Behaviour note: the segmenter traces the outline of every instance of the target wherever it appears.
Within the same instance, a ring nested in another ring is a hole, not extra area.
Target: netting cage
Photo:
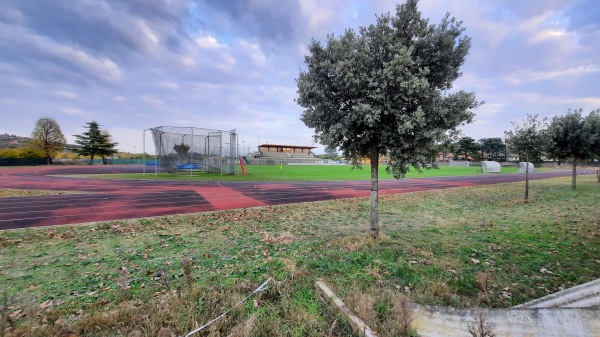
[[[235,174],[235,166],[237,155],[237,135],[235,130],[228,131],[189,127],[160,126],[151,129],[157,157],[160,168],[170,173],[175,173],[179,171],[198,171],[228,174]]]

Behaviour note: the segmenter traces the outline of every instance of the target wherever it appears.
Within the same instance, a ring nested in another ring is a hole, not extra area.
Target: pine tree
[[[80,156],[90,156],[90,165],[93,165],[94,157],[99,156],[103,159],[103,163],[106,164],[105,159],[118,151],[114,149],[118,143],[112,142],[109,134],[105,131],[101,130],[98,123],[94,121],[86,123],[88,125],[83,127],[88,129],[80,135],[74,135],[76,138],[75,143],[82,146],[82,148],[73,150]]]

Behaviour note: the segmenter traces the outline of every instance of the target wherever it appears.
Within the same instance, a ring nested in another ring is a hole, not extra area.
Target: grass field
[[[350,165],[336,166],[320,166],[316,165],[304,166],[283,166],[283,169],[276,165],[246,165],[247,176],[243,176],[239,171],[239,167],[236,168],[236,175],[205,173],[193,172],[191,176],[189,172],[179,172],[176,174],[162,173],[156,174],[148,168],[149,173],[131,174],[87,175],[82,176],[92,176],[96,178],[129,179],[151,179],[188,180],[192,179],[199,180],[255,181],[296,181],[343,180],[370,180],[370,166],[364,165],[362,169],[353,169]],[[440,166],[440,169],[429,169],[423,170],[421,174],[415,170],[411,170],[406,177],[411,178],[441,176],[454,176],[477,175],[483,174],[480,167],[460,167]],[[379,172],[379,178],[383,180],[386,179],[394,179],[391,175],[386,173],[385,166],[381,166]],[[503,168],[501,173],[517,173],[518,168]]]
[[[600,210],[597,205],[600,188],[595,176],[580,176],[576,192],[569,189],[570,177],[531,182],[531,203],[522,203],[523,183],[516,183],[383,196],[380,203],[382,236],[374,241],[367,235],[369,200],[363,198],[83,225],[8,231],[0,233],[0,279],[4,298],[0,305],[0,327],[6,336],[145,336],[180,336],[215,317],[249,294],[268,277],[273,277],[276,282],[212,325],[202,336],[352,336],[348,326],[317,297],[313,283],[321,277],[382,336],[396,336],[397,302],[404,296],[418,303],[433,305],[507,307],[600,277]]]

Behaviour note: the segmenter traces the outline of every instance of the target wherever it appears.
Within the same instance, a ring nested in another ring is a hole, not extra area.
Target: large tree
[[[102,130],[97,122],[94,121],[86,123],[87,130],[80,135],[74,135],[76,144],[81,145],[82,149],[72,149],[80,156],[90,156],[90,165],[93,165],[94,158],[96,155],[102,157],[103,159],[118,152],[115,148],[118,143],[112,141],[110,136],[106,131]]]
[[[30,147],[35,150],[41,152],[46,159],[48,165],[52,165],[52,160],[54,156],[65,148],[66,144],[66,140],[62,132],[58,123],[54,119],[47,117],[42,117],[37,120],[29,142]]]
[[[493,138],[483,138],[478,141],[481,152],[482,153],[481,158],[484,158],[488,160],[502,161],[503,157],[502,154],[505,153],[506,146],[500,137],[495,137]]]
[[[479,158],[479,146],[475,140],[470,137],[466,136],[460,138],[454,145],[453,147],[455,151],[455,157],[460,158],[461,155],[463,160],[467,160],[470,158]]]
[[[584,126],[586,133],[591,134],[593,138],[591,140],[591,146],[593,154],[595,160],[600,161],[600,109],[596,109],[589,114],[586,118],[586,122]],[[600,182],[600,170],[597,170],[596,173],[599,184]]]
[[[539,121],[537,115],[528,115],[521,125],[512,122],[513,130],[505,131],[506,140],[509,151],[518,155],[519,159],[524,159],[526,163],[525,177],[526,179],[524,200],[528,202],[529,190],[529,160],[539,160],[545,144],[546,140],[544,136],[544,121]]]
[[[362,158],[369,157],[371,168],[371,214],[370,229],[373,237],[379,234],[378,189],[378,167],[380,155],[389,154],[391,161],[386,170],[398,179],[404,177],[410,166],[419,171],[429,163],[433,147],[447,131],[472,120],[473,114],[470,110],[478,105],[474,94],[461,91],[450,91],[453,83],[461,74],[459,68],[463,63],[470,46],[470,39],[463,34],[462,24],[447,14],[438,25],[430,25],[417,9],[418,0],[409,0],[404,4],[396,6],[396,15],[384,14],[376,17],[376,23],[366,27],[360,27],[358,33],[349,28],[342,36],[328,35],[325,45],[313,40],[309,46],[310,55],[305,57],[306,70],[301,70],[297,82],[299,96],[296,102],[305,109],[300,119],[309,127],[315,129],[315,136],[322,145],[339,148],[356,166]]]
[[[600,109],[596,109],[591,112],[585,119],[584,128],[584,132],[590,136],[590,150],[593,159],[600,160]]]
[[[550,158],[561,160],[572,160],[572,179],[571,188],[576,189],[576,171],[577,161],[588,160],[600,155],[597,140],[600,135],[600,114],[599,110],[592,111],[586,118],[582,117],[582,109],[577,110],[569,110],[566,115],[554,116],[549,125],[547,131],[548,142],[546,150]]]

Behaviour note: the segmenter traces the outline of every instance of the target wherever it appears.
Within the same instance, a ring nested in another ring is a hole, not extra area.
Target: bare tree
[[[62,132],[58,123],[54,119],[47,117],[43,117],[37,120],[36,124],[31,136],[30,145],[33,149],[38,150],[43,153],[48,165],[52,165],[52,159],[56,154],[64,149],[66,145],[66,140]]]

